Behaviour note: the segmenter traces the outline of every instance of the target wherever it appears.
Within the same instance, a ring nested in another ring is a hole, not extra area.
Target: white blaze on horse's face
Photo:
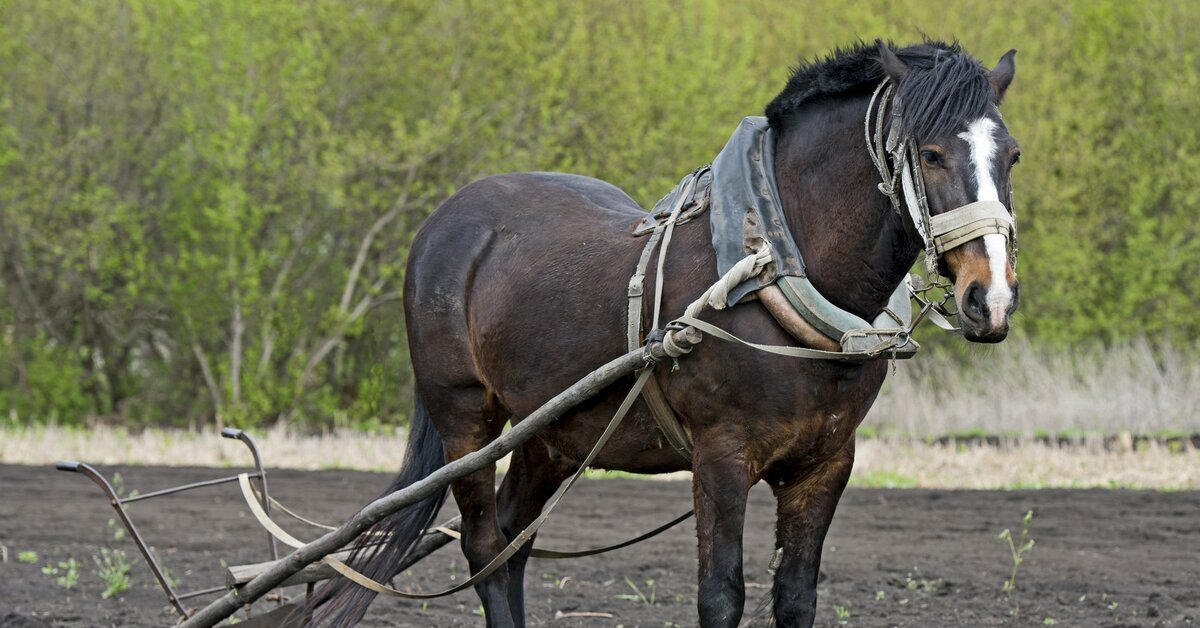
[[[947,211],[976,202],[994,202],[1007,206],[1011,167],[1019,153],[1016,142],[1009,135],[996,108],[970,122],[956,132],[927,145],[922,155],[927,167],[926,189],[933,208]],[[977,342],[999,342],[1005,338],[1009,329],[1009,318],[1018,302],[1017,283],[1010,260],[1007,235],[988,234],[954,247],[943,254],[945,269],[954,280],[954,293],[960,309],[959,321],[966,339]],[[938,151],[946,151],[945,160],[938,157]]]
[[[993,133],[998,124],[989,117],[981,117],[968,125],[967,130],[957,136],[967,143],[976,186],[976,201],[1001,201],[995,177],[995,162],[999,148]],[[990,274],[986,302],[991,324],[996,329],[1005,325],[1005,319],[1012,305],[1013,293],[1008,281],[1008,254],[1006,237],[999,234],[991,234],[983,236]]]

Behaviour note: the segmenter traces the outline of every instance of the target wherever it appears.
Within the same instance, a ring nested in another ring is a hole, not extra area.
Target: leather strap
[[[692,457],[692,443],[690,435],[670,406],[663,391],[655,378],[651,376],[641,394],[651,410],[653,418],[669,444],[684,458],[690,461]]]
[[[658,325],[664,279],[663,267],[666,253],[674,227],[684,206],[690,199],[701,169],[694,172],[690,178],[681,183],[675,205],[666,219],[658,224],[644,247],[637,266],[628,286],[627,337],[627,348],[632,351],[643,345],[641,330],[645,274],[652,252],[661,238],[662,244],[659,253],[656,277],[653,328]],[[670,406],[663,391],[655,378],[651,377],[647,382],[642,395],[650,409],[653,418],[669,444],[685,459],[690,460],[692,456],[691,438]]]
[[[1013,221],[1006,207],[998,201],[977,201],[931,217],[932,237],[937,253],[943,253],[976,238],[990,234],[999,234],[1008,237],[1012,229]]]
[[[403,592],[377,582],[354,569],[345,563],[328,555],[321,561],[360,586],[386,596],[410,599],[431,599],[448,595],[470,588],[490,575],[502,566],[525,545],[548,518],[557,504],[591,464],[621,423],[652,373],[652,368],[643,369],[605,430],[578,469],[550,498],[537,518],[511,541],[492,561],[461,584],[441,592],[428,594]],[[249,508],[261,525],[277,539],[295,549],[306,545],[289,534],[271,519],[256,500],[247,473],[237,476]],[[682,516],[670,525],[687,518]]]
[[[590,556],[605,553],[633,545],[658,535],[686,520],[694,514],[694,510],[690,510],[673,520],[637,537],[612,545],[584,550],[568,551],[561,551],[536,548],[531,550],[531,557],[543,559],[570,559]],[[439,526],[433,529],[455,539],[461,539],[461,532]]]
[[[627,320],[627,328],[628,350],[636,349],[641,346],[641,322],[642,316],[645,272],[652,252],[662,236],[665,228],[664,223],[660,223],[655,229],[644,247],[634,274],[630,278],[627,290],[628,303]]]
[[[605,553],[633,545],[658,535],[691,517],[694,511],[690,510],[671,521],[636,537],[616,544],[583,550],[565,551],[547,549],[534,547],[529,555],[534,558],[545,559],[566,559],[584,557]],[[306,518],[289,509],[273,497],[268,499],[274,508],[307,525],[328,531],[336,530],[337,526],[323,524]],[[429,528],[455,540],[461,539],[461,534],[458,530],[442,525]],[[260,502],[257,492],[247,495],[243,489],[243,496]],[[460,521],[456,519],[451,522]]]

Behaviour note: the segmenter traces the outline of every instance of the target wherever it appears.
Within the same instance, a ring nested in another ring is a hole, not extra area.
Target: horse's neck
[[[867,105],[867,98],[818,103],[795,115],[776,142],[775,165],[777,184],[784,210],[813,284],[834,304],[869,320],[886,305],[888,298],[913,263],[919,250],[907,234],[897,213],[891,209],[888,199],[878,191],[879,176],[867,154],[862,127]]]

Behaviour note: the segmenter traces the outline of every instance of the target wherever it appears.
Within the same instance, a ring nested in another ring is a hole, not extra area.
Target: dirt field
[[[973,626],[1028,625],[1095,626],[1184,626],[1200,624],[1200,493],[1067,490],[992,492],[975,491],[850,489],[844,497],[825,548],[818,626]],[[0,539],[8,558],[0,567],[0,627],[167,626],[175,621],[130,540],[117,540],[106,522],[113,514],[98,490],[87,478],[42,467],[0,465]],[[602,556],[566,561],[532,561],[527,582],[527,604],[531,626],[695,626],[695,564],[693,531],[689,523],[644,544]],[[222,564],[254,563],[265,558],[265,538],[230,485],[133,505],[134,518],[184,590],[220,584]],[[650,528],[689,508],[690,488],[685,482],[583,481],[545,527],[538,545],[562,550],[616,542]],[[271,477],[272,494],[315,519],[341,520],[387,485],[387,475],[342,471],[276,471]],[[772,553],[773,499],[761,486],[752,493],[746,528],[747,625],[766,625],[760,609],[769,592],[768,562]],[[385,600],[376,603],[363,626],[483,626],[474,593],[463,593],[425,605]],[[397,586],[428,591],[443,588],[465,574],[465,563],[452,544],[396,579]],[[210,469],[129,467],[102,469],[121,473],[126,489],[149,490],[226,473]],[[1030,531],[1037,544],[1020,570],[1015,593],[1007,599],[1000,590],[1012,567],[1007,548],[996,537],[1004,527],[1016,528],[1027,509],[1036,511]],[[134,565],[132,589],[105,601],[92,557],[103,547],[122,549]],[[80,562],[78,583],[68,591],[40,569],[71,558]],[[37,564],[19,562],[19,552],[37,552]],[[302,526],[284,523],[301,537],[312,538]],[[591,618],[571,617],[582,612],[610,615]],[[449,503],[442,518],[454,515]]]

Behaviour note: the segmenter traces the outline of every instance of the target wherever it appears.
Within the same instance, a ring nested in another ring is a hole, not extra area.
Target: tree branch
[[[373,241],[386,224],[396,218],[399,213],[399,208],[397,205],[379,218],[368,230],[361,241],[355,260],[351,267],[343,293],[338,307],[343,313],[347,312],[353,297],[354,289],[363,266],[369,253]]]
[[[193,352],[197,359],[199,364],[206,384],[208,388],[213,402],[217,428],[219,431],[223,426],[222,415],[222,401],[220,391],[206,355],[198,342],[194,342],[192,346]]]

